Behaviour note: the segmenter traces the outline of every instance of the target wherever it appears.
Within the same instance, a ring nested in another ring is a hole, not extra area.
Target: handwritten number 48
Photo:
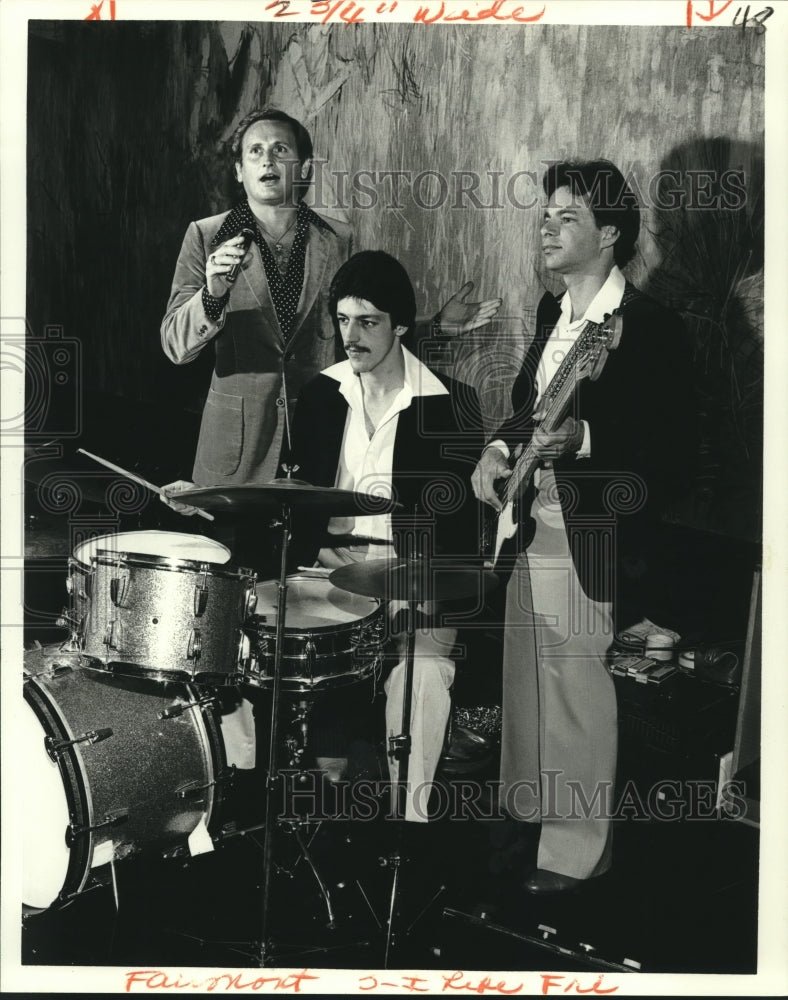
[[[701,12],[699,0],[687,0],[687,26],[692,27],[694,17],[703,22],[709,22],[718,18],[731,6],[733,0],[707,0],[707,13]],[[758,13],[750,16],[750,5],[747,5],[742,18],[742,7],[738,8],[733,19],[733,25],[741,24],[742,28],[752,25],[758,33],[763,33],[766,29],[765,22],[774,12],[774,8],[769,6],[766,7]]]
[[[768,6],[758,13],[750,17],[750,6],[748,5],[744,12],[743,18],[739,21],[742,8],[738,8],[733,20],[733,25],[737,25],[741,23],[742,28],[746,28],[748,24],[754,22],[754,28],[760,34],[766,31],[765,21],[774,14],[774,8]]]

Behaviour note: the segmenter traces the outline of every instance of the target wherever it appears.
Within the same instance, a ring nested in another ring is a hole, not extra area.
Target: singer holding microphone
[[[352,235],[348,223],[322,217],[303,202],[312,174],[313,147],[308,131],[296,120],[278,109],[252,112],[240,121],[229,144],[234,176],[244,195],[231,211],[191,223],[184,238],[161,331],[163,350],[175,364],[186,364],[213,342],[215,366],[203,413],[193,473],[193,482],[200,486],[263,484],[282,474],[279,463],[282,446],[288,444],[294,405],[301,388],[321,371],[345,357],[328,312],[328,290],[332,277],[351,253]],[[447,338],[485,325],[497,312],[501,299],[466,302],[474,283],[466,282],[425,326]],[[180,481],[165,488],[170,495],[192,484]],[[184,514],[194,510],[162,498]]]
[[[200,487],[266,483],[280,474],[278,456],[287,437],[292,406],[302,386],[338,358],[334,329],[327,308],[328,285],[333,274],[350,254],[351,236],[348,224],[323,218],[303,203],[312,170],[312,143],[308,132],[299,122],[277,109],[252,112],[238,124],[230,144],[234,175],[244,195],[231,211],[190,223],[176,266],[171,294],[161,328],[162,348],[176,365],[190,362],[211,342],[215,349],[215,367],[203,413],[193,473],[193,481]]]

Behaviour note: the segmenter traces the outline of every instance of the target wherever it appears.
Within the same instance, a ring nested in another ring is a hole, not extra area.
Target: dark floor
[[[671,821],[637,818],[617,820],[614,869],[574,894],[539,900],[524,893],[520,884],[535,854],[527,829],[509,821],[443,817],[430,825],[407,824],[402,852],[395,939],[386,964],[387,920],[400,827],[383,814],[369,821],[340,819],[298,827],[329,894],[334,927],[330,927],[328,906],[290,828],[280,828],[274,843],[272,887],[267,915],[268,949],[261,955],[263,848],[263,828],[245,830],[228,817],[215,852],[191,858],[134,857],[116,865],[118,908],[110,884],[83,893],[68,906],[27,917],[23,926],[23,964],[76,965],[255,967],[306,965],[316,968],[503,968],[511,970],[625,967],[663,973],[750,973],[756,965],[758,830],[731,820],[704,818]]]

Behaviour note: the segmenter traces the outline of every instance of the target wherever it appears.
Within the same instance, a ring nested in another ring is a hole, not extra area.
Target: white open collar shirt
[[[338,488],[390,498],[392,494],[393,453],[399,414],[410,406],[416,397],[448,395],[448,391],[442,382],[406,348],[402,347],[404,362],[404,383],[370,438],[366,429],[360,377],[354,372],[348,359],[326,369],[323,374],[339,382],[339,391],[348,403],[348,409],[335,484]],[[393,539],[390,514],[352,517],[332,517],[327,528],[330,534],[352,534],[384,540],[390,544]],[[389,554],[386,550],[373,553],[371,545],[368,558]]]
[[[535,379],[537,393],[535,407],[537,411],[545,390],[560,367],[561,363],[580,335],[586,323],[602,324],[604,318],[620,306],[625,291],[625,279],[620,269],[615,264],[605,282],[599,290],[582,317],[572,321],[572,305],[568,289],[561,300],[561,313],[546,343],[540,359]],[[589,457],[591,452],[591,434],[587,421],[582,421],[584,433],[582,445],[577,454],[578,458]],[[496,440],[487,445],[498,447],[508,458],[508,448],[503,441]]]

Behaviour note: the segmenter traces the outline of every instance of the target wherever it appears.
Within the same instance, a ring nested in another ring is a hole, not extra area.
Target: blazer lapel
[[[273,331],[280,342],[284,340],[277,316],[263,264],[260,249],[253,241],[251,248],[252,259],[248,266],[242,269],[239,279],[245,281],[245,288],[260,308],[264,325]]]
[[[304,274],[304,282],[293,326],[292,332],[287,345],[287,352],[291,351],[303,325],[305,319],[309,313],[319,293],[322,286],[331,248],[331,236],[314,225],[310,225],[306,250]]]

